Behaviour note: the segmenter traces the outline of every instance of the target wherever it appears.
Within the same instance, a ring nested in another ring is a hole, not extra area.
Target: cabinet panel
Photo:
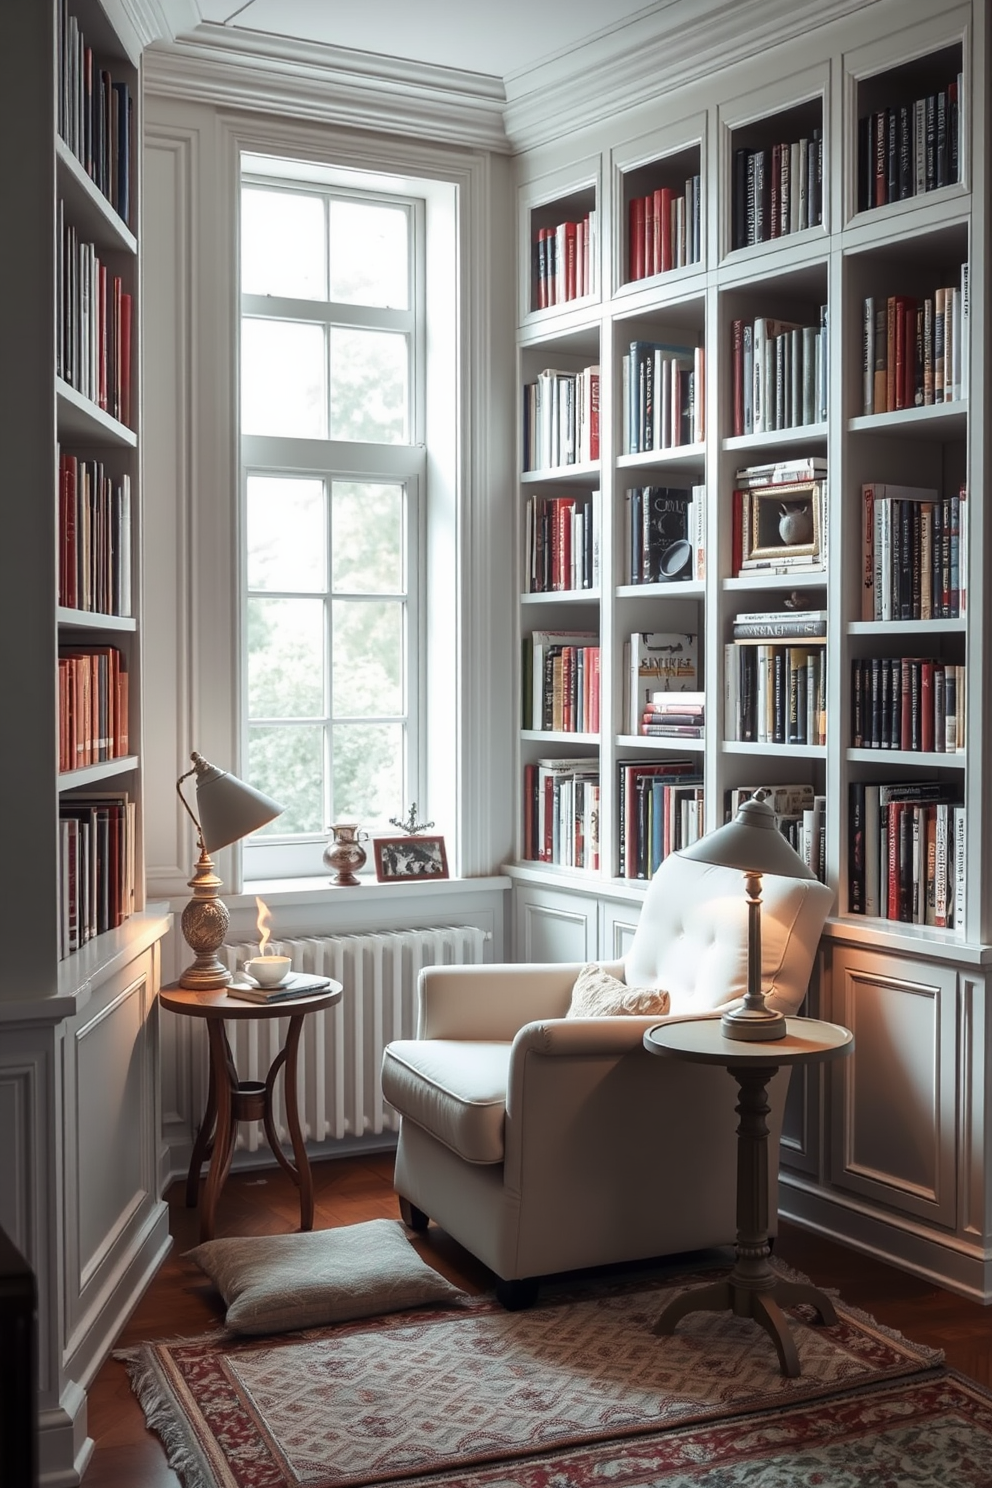
[[[955,1135],[956,1084],[956,974],[949,968],[841,948],[833,956],[833,1017],[849,1026],[855,1034],[855,1054],[833,1070],[833,1140],[830,1179],[839,1187],[899,1208],[906,1213],[953,1225],[956,1211]]]
[[[527,962],[585,962],[597,959],[597,904],[594,899],[574,896],[561,892],[527,888],[515,891],[514,911],[516,959]]]
[[[622,960],[628,952],[640,917],[640,905],[607,901],[600,904],[599,958],[605,961]]]

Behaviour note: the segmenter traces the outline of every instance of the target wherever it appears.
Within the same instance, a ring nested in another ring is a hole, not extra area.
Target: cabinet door
[[[641,913],[641,905],[637,903],[610,901],[603,901],[599,908],[600,933],[599,938],[599,959],[609,962],[622,960],[629,951]]]
[[[516,960],[524,962],[586,962],[598,959],[598,904],[595,898],[529,886],[516,888],[514,896],[514,939]]]
[[[830,1180],[836,1187],[928,1221],[953,1227],[956,1215],[955,1117],[957,1080],[957,978],[954,968],[840,946],[832,951],[831,1006],[828,1016],[852,1029],[855,1036],[854,1054],[832,1066],[832,1131]]]

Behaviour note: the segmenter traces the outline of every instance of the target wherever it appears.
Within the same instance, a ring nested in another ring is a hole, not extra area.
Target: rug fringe
[[[218,1488],[217,1477],[203,1455],[197,1450],[188,1430],[183,1428],[187,1417],[156,1361],[153,1348],[147,1344],[114,1352],[113,1357],[123,1363],[128,1373],[132,1389],[144,1413],[147,1427],[158,1435],[164,1447],[169,1465],[181,1479],[184,1488]],[[223,1332],[204,1336],[204,1340],[224,1338]]]

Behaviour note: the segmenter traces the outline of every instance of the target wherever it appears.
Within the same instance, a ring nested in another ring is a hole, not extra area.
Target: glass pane
[[[245,434],[308,438],[327,438],[324,327],[296,322],[242,318],[242,429]]]
[[[332,588],[355,593],[402,593],[404,586],[403,542],[405,493],[402,485],[335,481],[332,485]]]
[[[245,187],[242,193],[241,237],[242,255],[242,293],[306,299],[326,300],[326,234],[323,202],[319,197]]]
[[[397,309],[409,309],[409,286],[407,213],[405,209],[347,201],[332,200],[330,204],[331,270],[331,301]]]
[[[404,728],[402,724],[336,724],[332,730],[333,754],[333,811],[335,820],[355,820],[368,827],[385,826],[390,817],[402,817],[404,813]]]
[[[324,713],[324,606],[322,600],[302,599],[250,599],[247,606],[248,659],[248,710],[251,718],[287,718],[321,717]]]
[[[322,481],[287,477],[249,476],[247,480],[247,581],[249,589],[260,590],[322,592],[326,586],[326,548],[324,486]]]
[[[339,718],[381,717],[400,714],[403,710],[403,673],[402,654],[405,605],[397,601],[369,602],[334,600],[332,604],[333,645],[332,654],[332,713]]]
[[[279,836],[303,833],[323,833],[327,824],[324,818],[324,730],[319,724],[301,727],[269,728],[249,728],[247,781],[286,807],[284,813],[255,835]]]
[[[333,439],[402,444],[407,438],[408,378],[408,344],[406,335],[396,333],[334,328],[331,332],[331,435]]]

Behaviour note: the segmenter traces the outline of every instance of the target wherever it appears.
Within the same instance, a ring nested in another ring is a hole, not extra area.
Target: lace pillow
[[[631,1015],[666,1015],[669,1010],[670,997],[667,991],[654,988],[630,987],[594,963],[583,966],[574,984],[569,1008],[566,1017],[585,1017]]]

